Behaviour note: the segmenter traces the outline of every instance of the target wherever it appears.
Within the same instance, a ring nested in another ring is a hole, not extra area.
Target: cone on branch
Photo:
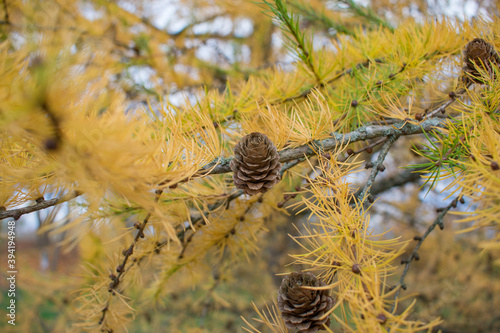
[[[467,44],[463,52],[464,67],[463,68],[465,73],[464,80],[466,83],[471,82],[482,83],[481,76],[476,67],[484,68],[492,78],[495,72],[493,66],[498,68],[500,65],[500,57],[492,45],[481,38],[476,38]]]
[[[266,192],[273,186],[280,181],[281,177],[280,171],[281,165],[276,146],[265,134],[254,132],[243,137],[241,141],[234,147],[234,158],[230,163],[230,167],[233,172],[233,180],[237,188],[244,190],[245,194],[253,195]]]
[[[289,328],[298,330],[298,332],[311,333],[320,330],[326,330],[325,327],[330,325],[330,318],[325,314],[334,306],[334,301],[328,294],[328,290],[306,289],[302,287],[321,287],[327,285],[322,281],[317,279],[315,275],[309,272],[294,272],[287,276],[283,279],[278,293],[278,306],[285,324]]]

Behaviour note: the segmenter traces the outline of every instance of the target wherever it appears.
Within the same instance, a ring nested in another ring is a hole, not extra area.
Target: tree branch
[[[323,152],[328,151],[340,146],[359,141],[377,138],[385,136],[401,136],[418,134],[438,128],[444,128],[446,119],[434,118],[430,118],[417,125],[409,123],[396,123],[393,125],[371,125],[362,127],[352,132],[344,134],[338,133],[332,133],[332,137],[324,140],[314,141],[309,144],[303,145],[296,148],[286,149],[279,152],[281,163],[299,161],[305,157],[309,157],[317,154],[319,147]],[[78,191],[63,197],[43,201],[34,205],[17,209],[4,211],[0,211],[0,220],[11,217],[17,220],[23,215],[68,201],[81,195]],[[229,165],[233,157],[225,158],[221,157],[202,167],[193,177],[202,177],[215,174],[229,173],[231,170]],[[286,170],[284,166],[282,170]]]
[[[316,141],[300,146],[296,148],[286,149],[279,152],[281,164],[301,158],[316,155],[319,147],[323,151],[328,151],[340,146],[355,142],[382,137],[394,136],[396,137],[408,135],[418,134],[432,130],[437,127],[445,128],[445,119],[432,118],[424,121],[417,125],[409,123],[400,122],[393,125],[372,125],[362,127],[352,132],[344,134],[338,133],[332,133],[332,137],[327,139]],[[201,168],[195,176],[205,176],[215,174],[219,174],[231,172],[229,165],[233,158],[223,158],[221,157],[208,164]]]
[[[405,170],[400,173],[393,176],[382,179],[373,184],[370,190],[372,195],[376,195],[384,192],[392,188],[404,185],[411,182],[417,182],[420,178],[420,173],[416,172],[425,168],[418,168],[416,169],[411,169]]]
[[[444,208],[438,209],[440,213],[432,224],[430,225],[422,236],[416,236],[414,239],[418,241],[409,258],[402,260],[402,264],[406,264],[405,265],[404,269],[399,281],[399,287],[396,291],[394,298],[394,304],[393,304],[390,312],[393,313],[396,308],[396,303],[401,290],[402,289],[406,290],[406,286],[404,280],[410,267],[411,263],[414,259],[418,261],[419,259],[418,251],[424,241],[435,228],[439,226],[441,230],[444,229],[443,219],[450,209],[457,207],[458,202],[462,202],[462,195],[454,199],[449,205]]]
[[[129,258],[133,253],[134,247],[139,238],[143,237],[143,231],[150,218],[151,214],[148,214],[142,224],[137,224],[138,230],[133,242],[129,247],[123,251],[124,258],[121,264],[115,269],[118,273],[117,275],[111,274],[110,276],[111,282],[109,286],[110,295],[105,305],[101,311],[101,316],[99,321],[99,325],[103,325],[106,314],[109,309],[110,300],[126,272],[137,263],[140,263],[149,253],[145,254],[138,258],[134,258],[128,268],[126,265]],[[243,190],[238,190],[227,198],[219,201],[209,206],[209,211],[201,213],[204,215],[208,215],[210,211],[219,207],[225,204],[227,208],[230,202],[244,194]],[[305,160],[303,159],[296,159],[298,160],[285,164],[280,171],[282,176],[289,169]],[[155,251],[159,251],[163,247],[169,244],[170,240],[169,239],[157,244]],[[181,259],[187,247],[195,233],[193,233],[184,245],[179,257]],[[180,240],[183,240],[188,229],[186,230],[181,230],[177,235]],[[193,226],[194,225],[204,220],[202,216],[192,219]],[[155,201],[157,203],[163,191],[157,190]],[[245,212],[245,215],[248,211],[248,208]]]
[[[22,215],[27,214],[47,208],[60,204],[73,199],[83,194],[75,190],[75,192],[62,196],[62,197],[46,200],[42,198],[38,199],[36,204],[29,206],[17,209],[0,211],[0,220],[7,218],[12,217],[17,221]]]
[[[225,204],[228,210],[230,202],[234,200],[244,194],[243,190],[238,190],[231,195],[226,199],[220,200],[213,204],[208,207],[209,208],[207,212],[203,212],[201,216],[196,218],[191,219],[193,225],[195,225],[199,222],[203,220],[203,216],[207,215],[213,210]],[[284,173],[288,170],[305,160],[305,158],[300,158],[284,165],[280,171],[281,176],[283,177]],[[186,232],[191,229],[187,229],[185,230],[181,230],[177,235],[181,241],[183,240]],[[167,241],[159,244],[160,249]],[[190,237],[187,242],[189,242],[194,234],[194,232]],[[180,257],[181,259],[185,249],[184,248],[182,252]]]
[[[453,92],[453,91],[449,93],[449,97],[450,99],[439,106],[425,115],[424,119],[428,119],[435,116],[436,114],[440,112],[444,114],[447,107],[454,103],[455,102],[457,97],[463,94],[467,90],[464,88],[460,88],[457,92]],[[472,83],[468,83],[467,88],[469,88],[472,84]]]
[[[138,230],[135,236],[131,245],[121,253],[125,256],[122,263],[116,267],[117,275],[111,274],[109,275],[111,281],[108,290],[110,294],[105,306],[101,311],[101,317],[99,321],[99,325],[102,325],[105,319],[106,314],[109,308],[111,298],[115,295],[115,291],[121,282],[123,276],[126,271],[126,265],[128,260],[133,253],[135,246],[140,238],[144,238],[144,230],[151,216],[151,213],[148,213],[144,219],[142,223],[136,223],[135,225]],[[158,202],[164,190],[157,190],[155,193],[155,203]]]
[[[377,160],[373,166],[371,173],[367,181],[358,197],[361,200],[363,200],[367,194],[370,195],[370,189],[375,179],[379,172],[384,170],[383,163],[392,145],[400,136],[390,135],[387,139],[379,152]]]

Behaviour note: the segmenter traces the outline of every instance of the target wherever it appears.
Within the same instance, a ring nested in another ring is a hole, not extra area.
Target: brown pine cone
[[[334,306],[334,301],[328,294],[328,290],[315,290],[302,288],[303,286],[308,287],[318,287],[327,285],[322,281],[317,279],[315,275],[309,272],[294,272],[287,276],[283,279],[278,293],[278,307],[281,311],[281,315],[287,327],[292,329],[296,329],[300,332],[311,333],[320,330],[325,330],[324,326],[330,326],[330,317],[321,318]]]
[[[230,167],[233,172],[233,180],[237,188],[244,190],[245,194],[253,195],[265,192],[281,180],[281,176],[280,172],[281,166],[276,146],[265,134],[254,132],[243,137],[241,141],[234,147],[234,158],[230,163]]]
[[[464,77],[464,81],[466,82],[472,81],[478,83],[482,83],[481,76],[476,67],[478,66],[483,68],[491,75],[495,75],[492,66],[500,67],[500,58],[492,45],[481,38],[476,38],[468,43],[463,51],[464,67],[464,71],[469,74]]]

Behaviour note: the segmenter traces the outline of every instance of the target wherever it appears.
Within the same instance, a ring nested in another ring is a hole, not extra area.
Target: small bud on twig
[[[383,314],[379,314],[376,318],[378,319],[379,323],[383,325],[384,324],[386,323],[387,319],[387,317]]]

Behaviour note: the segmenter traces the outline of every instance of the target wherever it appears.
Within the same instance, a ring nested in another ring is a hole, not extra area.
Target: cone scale
[[[277,183],[281,180],[281,176],[280,172],[281,166],[276,146],[265,134],[254,132],[243,137],[241,141],[234,147],[234,158],[230,163],[230,167],[233,172],[233,180],[236,187],[243,190],[245,194],[252,195],[266,192]]]
[[[478,72],[477,67],[484,68],[492,77],[494,74],[493,66],[500,67],[500,58],[492,45],[481,38],[475,38],[466,45],[463,52],[464,65],[463,69],[465,73],[467,73],[466,81],[470,81],[478,83],[482,83],[481,74]]]
[[[323,330],[330,325],[330,318],[325,314],[333,307],[334,303],[333,299],[328,294],[328,290],[322,290],[306,289],[302,287],[321,287],[326,285],[324,282],[316,278],[314,274],[307,272],[299,272],[297,273],[292,273],[283,279],[278,294],[278,307],[281,312],[281,315],[287,328],[295,329],[302,333],[311,333]]]

